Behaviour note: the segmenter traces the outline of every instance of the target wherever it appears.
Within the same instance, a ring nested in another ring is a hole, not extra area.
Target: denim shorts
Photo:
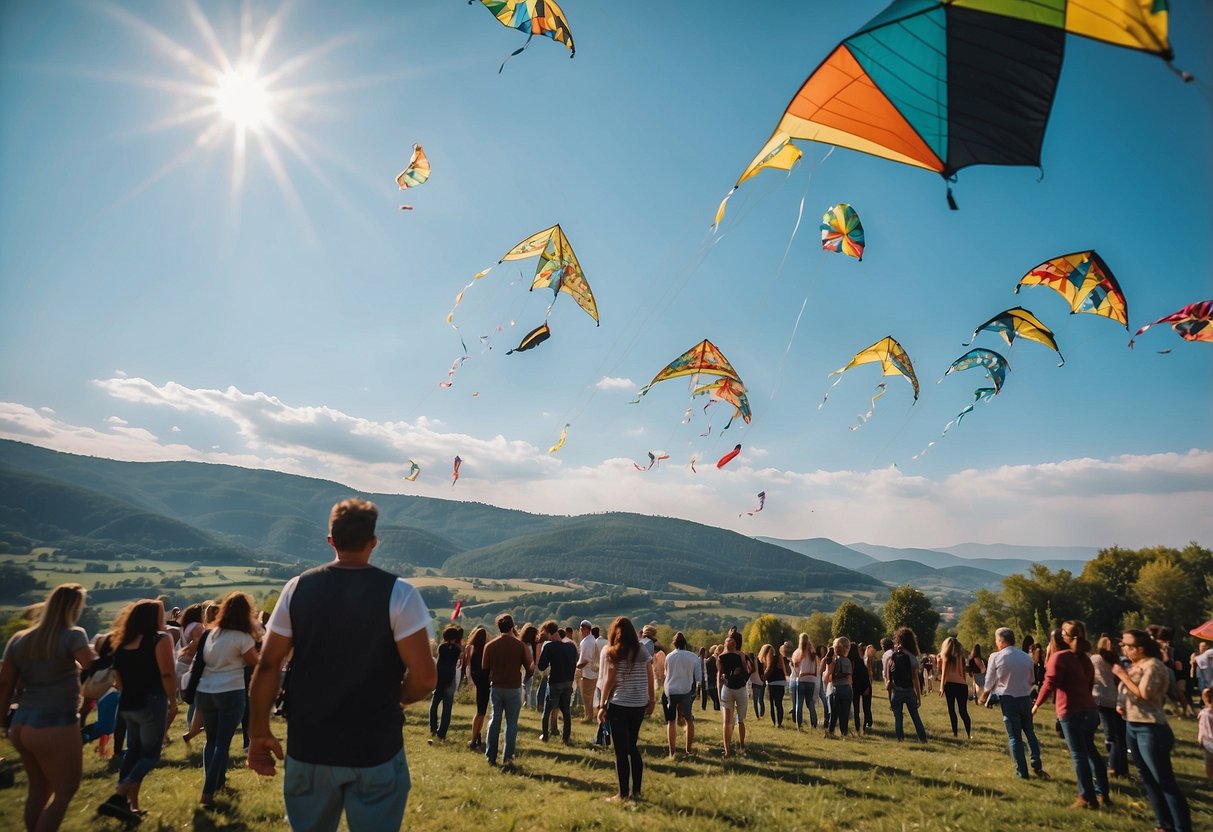
[[[19,706],[12,719],[11,727],[24,726],[36,729],[73,726],[79,724],[79,719],[76,711],[59,708],[31,708]]]

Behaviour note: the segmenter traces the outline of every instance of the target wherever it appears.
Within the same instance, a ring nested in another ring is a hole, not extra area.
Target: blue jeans
[[[486,751],[486,757],[491,764],[496,764],[501,730],[501,723],[504,716],[505,724],[505,739],[502,759],[503,763],[510,763],[514,757],[516,736],[523,692],[522,688],[500,688],[493,685],[490,690],[491,713]]]
[[[1192,827],[1189,806],[1176,780],[1172,767],[1170,756],[1174,746],[1174,734],[1167,724],[1126,722],[1127,745],[1137,767],[1142,787],[1155,813],[1157,826],[1176,832],[1191,832]]]
[[[1109,757],[1108,766],[1113,774],[1119,776],[1128,776],[1128,769],[1126,735],[1126,722],[1114,708],[1100,706],[1098,709]]]
[[[218,693],[197,692],[195,702],[206,732],[206,741],[204,749],[204,774],[203,795],[213,795],[224,783],[228,765],[231,742],[245,712],[245,690],[239,689]]]
[[[1042,767],[1039,743],[1035,733],[1031,715],[1032,700],[1030,696],[1013,697],[1002,695],[999,701],[1008,738],[1009,750],[1015,762],[1017,775],[1025,780],[1028,776],[1028,766],[1026,761],[1022,734],[1026,737],[1033,770],[1040,772]]]
[[[917,697],[913,688],[904,688],[894,687],[890,697],[890,704],[894,719],[895,735],[899,741],[904,739],[903,721],[904,717],[903,709],[908,709],[916,730],[917,738],[923,742],[928,741],[925,728],[920,718]]]
[[[163,739],[166,731],[167,699],[163,694],[147,696],[144,709],[122,711],[121,716],[127,727],[125,752],[119,773],[119,784],[123,785],[140,782],[157,764],[161,755]]]
[[[1089,803],[1095,803],[1098,795],[1108,796],[1108,781],[1105,763],[1095,744],[1095,738],[1099,725],[1098,710],[1088,710],[1074,714],[1070,714],[1060,720],[1061,728],[1072,758],[1077,778],[1079,796]]]
[[[816,705],[818,682],[816,678],[808,679],[794,680],[790,683],[792,687],[793,720],[799,729],[803,723],[803,711],[807,704],[809,712],[810,723],[813,728],[817,728],[818,722]]]
[[[837,685],[832,696],[831,708],[827,720],[827,728],[832,735],[836,725],[843,736],[847,736],[849,732],[849,724],[851,716],[851,710],[854,700],[854,694],[852,685]]]
[[[403,748],[394,758],[383,764],[367,767],[342,767],[300,762],[287,755],[285,762],[284,795],[288,824],[293,832],[336,832],[343,810],[350,832],[376,832],[400,829],[412,784]]]
[[[430,732],[437,735],[440,739],[445,739],[450,724],[452,708],[457,686],[457,678],[452,678],[448,683],[444,684],[440,681],[433,692],[429,715],[430,727]],[[441,704],[441,721],[439,717],[439,708]]]
[[[765,689],[765,684],[752,684],[751,698],[754,706],[755,714],[756,718],[761,719],[765,716],[765,703],[764,699]]]

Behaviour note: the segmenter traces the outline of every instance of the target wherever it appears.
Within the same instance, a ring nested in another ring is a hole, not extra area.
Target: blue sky
[[[618,510],[677,516],[756,534],[926,546],[963,542],[1133,546],[1213,540],[1213,350],[1155,327],[1129,352],[1125,329],[1093,315],[1070,316],[1061,296],[1041,287],[1011,292],[1027,269],[1056,254],[1096,247],[1123,283],[1132,328],[1213,294],[1213,103],[1213,11],[1206,2],[1175,0],[1171,28],[1177,63],[1201,79],[1186,86],[1153,57],[1071,37],[1043,151],[1044,169],[969,167],[954,188],[961,211],[948,211],[940,178],[928,172],[812,143],[791,176],[767,171],[737,192],[718,236],[707,228],[719,201],[761,145],[805,76],[841,40],[884,7],[882,2],[770,3],[738,17],[733,4],[651,4],[643,17],[584,0],[564,2],[579,52],[539,39],[497,73],[501,60],[525,40],[475,5],[459,2],[297,3],[7,3],[0,19],[0,436],[79,453],[140,460],[203,459],[332,478],[360,489],[464,499],[563,515]],[[563,295],[550,315],[553,339],[529,353],[503,354],[544,318],[551,294],[526,292],[535,261],[499,265],[468,293],[456,316],[473,352],[448,391],[437,387],[461,349],[445,318],[459,289],[523,237],[561,222],[599,299],[600,328]],[[254,41],[273,30],[261,74],[282,70],[269,155],[250,134],[243,177],[234,185],[233,125],[216,112],[192,118],[188,85],[215,86],[205,67],[240,53],[242,8]],[[1013,305],[1025,305],[1054,330],[1068,364],[1034,342],[977,341],[1007,355],[1012,369],[1001,396],[980,406],[921,459],[914,459],[983,384],[978,370],[938,380],[977,324]],[[721,348],[748,385],[755,421],[720,434],[726,414],[681,424],[689,392],[678,380],[659,385],[637,406],[627,402],[667,362],[706,336]],[[848,371],[819,411],[829,372],[889,333],[910,352],[923,392],[893,377],[870,422],[850,431],[881,379],[873,366]],[[818,217],[834,202],[852,203],[863,218],[868,246],[862,263],[819,250]],[[435,170],[428,184],[402,195],[393,182],[419,141]],[[653,449],[672,457],[644,475],[632,468]],[[739,441],[744,452],[723,471],[710,464]],[[453,455],[466,460],[458,486],[448,485]],[[412,457],[424,468],[416,484],[401,481]],[[548,454],[564,423],[572,424],[564,449]],[[764,512],[740,518],[763,489]],[[788,248],[803,196],[805,217]]]

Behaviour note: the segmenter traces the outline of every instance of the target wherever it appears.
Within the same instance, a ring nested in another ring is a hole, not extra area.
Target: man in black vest
[[[249,692],[250,732],[248,766],[261,775],[274,776],[276,759],[284,759],[283,749],[270,730],[269,720],[283,661],[294,651],[285,693],[289,718],[284,785],[287,820],[293,832],[335,831],[344,812],[350,832],[373,832],[400,828],[411,783],[402,743],[403,707],[428,697],[436,683],[436,668],[429,649],[434,627],[428,610],[414,586],[368,563],[376,543],[377,508],[366,500],[350,499],[338,503],[331,509],[329,542],[336,554],[335,560],[287,581],[273,612]]]

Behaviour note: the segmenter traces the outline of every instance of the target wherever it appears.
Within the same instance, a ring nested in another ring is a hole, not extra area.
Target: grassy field
[[[573,746],[538,742],[538,714],[522,712],[517,771],[507,774],[489,767],[481,755],[465,749],[473,708],[457,703],[449,742],[428,746],[427,708],[410,708],[405,739],[413,785],[404,827],[411,830],[661,830],[876,830],[1111,830],[1115,832],[1153,828],[1153,818],[1134,781],[1113,781],[1114,808],[1095,813],[1067,809],[1075,796],[1073,770],[1063,742],[1052,731],[1052,719],[1038,720],[1049,781],[1015,779],[998,710],[974,709],[974,741],[952,739],[943,701],[932,695],[922,711],[932,739],[926,746],[891,739],[891,714],[875,702],[876,735],[844,740],[823,738],[820,731],[798,732],[786,722],[782,731],[751,717],[746,757],[721,759],[721,724],[717,711],[698,712],[697,754],[666,760],[664,730],[654,718],[646,722],[640,738],[646,766],[643,802],[620,806],[602,802],[616,790],[612,752],[590,746],[591,729],[576,723]],[[284,828],[280,778],[264,779],[238,765],[227,779],[234,791],[219,798],[219,808],[207,812],[196,806],[202,778],[200,738],[187,749],[178,738],[167,749],[162,766],[150,774],[143,789],[144,829],[246,832]],[[1204,779],[1194,720],[1173,722],[1179,740],[1174,762],[1193,809],[1194,830],[1213,830],[1213,784]],[[98,758],[88,746],[84,780],[63,827],[68,830],[120,829],[119,822],[95,817],[94,808],[111,793],[117,765]],[[19,829],[25,781],[18,766],[16,788],[0,791],[0,830]],[[0,746],[7,757],[15,756],[6,740]]]

